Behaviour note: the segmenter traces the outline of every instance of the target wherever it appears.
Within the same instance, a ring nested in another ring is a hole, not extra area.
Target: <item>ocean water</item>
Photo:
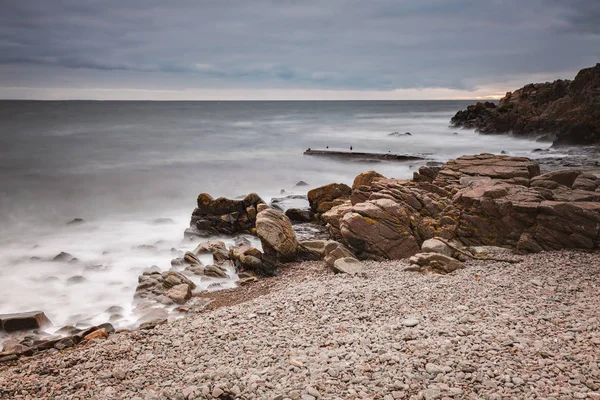
[[[471,131],[449,128],[448,123],[452,115],[472,102],[464,101],[275,102],[70,102],[0,101],[0,314],[40,309],[46,313],[56,326],[105,322],[110,314],[104,311],[113,305],[123,307],[124,318],[117,326],[127,327],[138,318],[130,313],[138,275],[152,264],[168,271],[172,257],[194,247],[182,239],[198,194],[205,191],[214,196],[236,197],[255,191],[266,200],[280,195],[282,189],[289,193],[304,194],[309,188],[336,181],[350,184],[358,173],[373,169],[389,177],[409,178],[419,165],[415,163],[380,162],[372,163],[343,161],[303,156],[305,148],[322,148],[393,153],[427,153],[431,160],[442,161],[464,154],[485,152],[527,155],[541,144],[531,140],[502,136],[479,135]],[[63,250],[78,258],[76,263],[50,261]],[[84,224],[68,225],[73,218],[84,218]],[[412,136],[388,136],[395,132],[410,132]],[[310,187],[293,188],[300,179]],[[235,285],[232,281],[222,281],[223,287]],[[207,289],[207,282],[198,282],[200,289]]]

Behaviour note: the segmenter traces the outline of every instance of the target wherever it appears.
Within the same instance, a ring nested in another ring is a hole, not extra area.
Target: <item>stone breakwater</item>
[[[321,262],[293,263],[278,279],[286,278],[287,271],[303,271],[268,294],[246,302],[166,323],[151,330],[117,333],[104,340],[93,340],[64,352],[52,351],[10,363],[0,364],[0,399],[289,399],[300,400],[331,399],[599,399],[600,382],[600,322],[598,318],[600,254],[571,251],[559,251],[524,256],[519,264],[479,260],[466,262],[466,267],[448,275],[425,275],[405,272],[406,261],[365,262],[363,274],[354,277],[325,270]]]

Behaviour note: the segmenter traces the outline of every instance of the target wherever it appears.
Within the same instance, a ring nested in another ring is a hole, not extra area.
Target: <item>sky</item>
[[[454,99],[497,98],[528,83],[573,78],[577,71],[600,62],[600,0],[212,0],[0,0],[0,99],[193,100],[295,100]]]

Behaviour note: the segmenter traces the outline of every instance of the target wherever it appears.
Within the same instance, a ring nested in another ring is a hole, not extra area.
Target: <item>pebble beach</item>
[[[53,350],[0,365],[0,398],[13,399],[357,399],[600,399],[600,252],[558,251],[522,256],[519,263],[475,260],[468,261],[465,268],[446,275],[431,275],[405,271],[406,261],[365,262],[365,272],[357,276],[335,275],[321,262],[292,263],[279,277],[242,287],[221,294],[210,307],[202,312],[146,330],[122,332],[63,351]]]

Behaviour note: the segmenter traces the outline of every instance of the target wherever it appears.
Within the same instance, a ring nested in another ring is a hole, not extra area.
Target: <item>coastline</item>
[[[600,300],[596,279],[600,273],[600,253],[568,250],[527,255],[517,264],[488,261],[468,261],[465,268],[448,275],[425,275],[403,271],[408,265],[405,261],[367,262],[363,276],[335,275],[320,262],[300,263],[273,280],[272,290],[257,297],[163,324],[151,330],[124,332],[63,351],[49,351],[0,366],[0,398],[163,398],[325,399],[382,398],[447,398],[564,397],[597,399],[600,377],[597,349],[600,344],[600,327],[596,308]],[[417,319],[416,327],[405,326],[407,317]]]

